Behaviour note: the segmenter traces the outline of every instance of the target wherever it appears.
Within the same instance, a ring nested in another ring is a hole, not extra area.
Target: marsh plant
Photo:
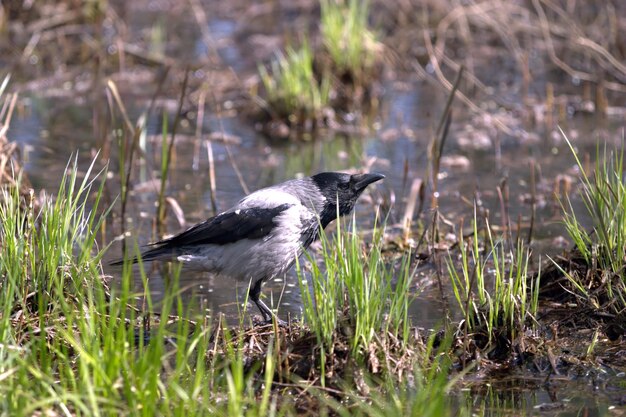
[[[375,33],[370,29],[368,20],[369,10],[369,1],[351,0],[320,0],[321,12],[320,30],[324,46],[330,57],[334,67],[334,71],[340,76],[348,76],[355,83],[364,83],[376,63],[380,59],[379,54],[382,48],[381,44],[377,42]]]
[[[374,228],[371,246],[365,251],[363,240],[359,237],[353,220],[351,231],[345,232],[339,221],[336,233],[331,237],[321,234],[321,262],[311,259],[310,278],[298,267],[298,274],[303,303],[303,318],[315,335],[322,352],[321,357],[323,361],[326,353],[331,354],[343,335],[348,335],[348,345],[351,357],[364,364],[369,354],[376,351],[374,344],[388,345],[384,341],[388,335],[393,335],[400,344],[408,342],[410,329],[408,311],[413,296],[410,289],[414,272],[410,266],[410,255],[406,255],[399,261],[390,262],[383,257],[384,228]]]
[[[266,109],[273,118],[285,120],[290,126],[303,126],[308,123],[313,124],[322,119],[324,109],[328,107],[331,86],[329,77],[324,75],[318,80],[314,72],[313,62],[314,58],[313,53],[308,41],[304,41],[300,47],[288,47],[285,53],[279,52],[268,70],[264,65],[259,65],[259,73],[267,98]]]
[[[467,244],[462,244],[460,250],[460,268],[457,267],[451,256],[448,259],[448,269],[456,302],[463,316],[462,327],[464,335],[486,335],[487,344],[492,343],[497,336],[503,335],[510,343],[535,320],[538,304],[540,272],[533,278],[529,271],[530,253],[521,240],[510,246],[506,240],[495,241],[489,222],[485,220],[485,233],[484,246],[480,244],[478,222],[476,215],[473,222],[473,235]],[[464,242],[461,236],[460,242]]]
[[[582,186],[580,192],[586,211],[583,215],[575,211],[568,196],[561,203],[564,214],[564,222],[568,233],[585,262],[588,273],[582,274],[564,270],[557,264],[573,286],[577,295],[596,308],[608,308],[614,312],[624,311],[626,307],[626,276],[625,272],[626,258],[626,181],[624,175],[624,147],[613,150],[598,147],[595,166],[593,172],[589,172],[579,158],[572,144],[566,139],[578,166]],[[592,229],[587,229],[582,223],[581,218],[591,219]]]
[[[368,24],[369,3],[356,0],[343,1],[335,0],[320,0],[321,12],[320,31],[323,48],[313,49],[307,37],[303,39],[299,47],[288,46],[285,52],[279,52],[269,66],[259,65],[258,70],[265,93],[265,100],[255,97],[272,120],[283,120],[288,126],[306,130],[312,130],[319,126],[332,125],[334,118],[334,113],[328,110],[332,107],[341,107],[344,99],[355,100],[354,86],[362,87],[369,83],[374,67],[380,60],[381,45]]]

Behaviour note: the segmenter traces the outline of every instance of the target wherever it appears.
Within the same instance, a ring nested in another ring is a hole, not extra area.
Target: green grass
[[[626,182],[624,178],[624,148],[609,150],[605,147],[597,150],[595,168],[593,172],[588,172],[580,160],[572,144],[566,139],[578,165],[582,187],[580,193],[586,209],[585,213],[576,213],[568,196],[562,203],[565,226],[570,237],[589,268],[589,276],[572,275],[567,271],[560,269],[573,285],[578,294],[587,302],[597,308],[607,307],[614,312],[623,311],[626,307],[626,275],[625,271],[626,257]],[[591,220],[592,230],[587,230],[580,220],[583,216]]]
[[[374,65],[379,58],[377,55],[381,47],[377,41],[374,33],[369,27],[368,19],[369,9],[369,1],[351,0],[320,0],[321,10],[321,16],[320,29],[324,45],[330,56],[337,72],[341,74],[350,73],[355,82],[365,82],[364,78],[368,75]]]
[[[371,245],[364,253],[364,243],[358,234],[353,219],[351,232],[343,232],[340,220],[337,231],[331,239],[322,234],[321,268],[315,260],[311,258],[310,287],[305,275],[300,269],[298,274],[303,303],[303,318],[315,334],[321,350],[322,368],[326,354],[333,355],[337,341],[347,334],[350,356],[361,364],[373,359],[370,355],[390,345],[387,339],[390,334],[397,338],[401,345],[409,341],[410,322],[408,312],[412,297],[410,289],[414,273],[410,267],[410,254],[405,255],[400,262],[386,260],[382,253],[384,229],[375,227]],[[400,266],[396,271],[394,264]]]
[[[132,293],[131,269],[126,265],[121,283],[108,291],[102,280],[99,262],[103,253],[96,245],[96,233],[105,217],[98,210],[103,183],[91,177],[93,165],[80,181],[77,176],[78,169],[75,163],[68,170],[54,199],[48,199],[38,210],[31,204],[27,210],[20,210],[20,196],[16,188],[6,191],[0,209],[0,333],[2,337],[0,347],[0,414],[16,416],[33,414],[92,415],[168,416],[228,414],[232,407],[257,406],[254,396],[236,397],[227,403],[215,400],[222,394],[227,397],[232,390],[226,380],[240,378],[238,360],[230,357],[230,365],[217,375],[213,369],[225,367],[218,362],[209,364],[206,357],[209,346],[211,325],[197,325],[186,319],[158,320],[173,315],[188,316],[177,291],[166,294],[158,307],[152,304],[144,275],[144,293]],[[145,312],[130,307],[137,303],[137,297],[145,298]],[[149,343],[143,338],[146,331],[150,336]]]
[[[367,1],[351,0],[347,1],[321,0],[320,32],[326,55],[319,50],[313,50],[306,37],[299,47],[288,46],[285,52],[278,52],[275,59],[269,66],[259,65],[258,70],[265,93],[265,99],[256,96],[257,101],[273,120],[281,120],[291,127],[296,127],[303,130],[312,130],[327,123],[329,118],[333,117],[332,113],[327,111],[335,103],[331,103],[331,96],[335,102],[340,90],[347,85],[365,85],[372,74],[372,70],[378,61],[381,47],[373,31],[369,29],[368,21],[369,5]],[[353,95],[348,93],[350,99],[354,99]]]
[[[306,122],[320,120],[323,116],[322,112],[328,106],[330,91],[330,78],[324,75],[321,80],[317,79],[314,73],[313,62],[313,51],[306,40],[298,49],[288,47],[285,54],[278,52],[276,58],[271,64],[269,72],[265,66],[259,65],[259,72],[267,97],[267,110],[275,117],[286,120],[290,125],[303,126]]]
[[[514,340],[516,336],[534,322],[538,305],[538,290],[540,274],[533,280],[529,279],[530,275],[528,270],[530,255],[529,251],[519,239],[514,247],[503,241],[495,241],[489,223],[485,222],[486,236],[483,249],[479,242],[479,234],[478,221],[475,216],[473,223],[473,235],[469,244],[465,244],[461,235],[460,262],[460,272],[456,267],[452,257],[448,257],[448,269],[456,302],[463,316],[463,327],[466,334],[482,332],[487,334],[488,343],[491,343],[497,334],[504,334],[510,340]]]

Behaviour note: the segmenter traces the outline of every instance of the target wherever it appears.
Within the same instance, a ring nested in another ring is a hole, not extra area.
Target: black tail
[[[122,265],[126,262],[137,263],[141,257],[142,262],[147,262],[157,260],[173,260],[177,255],[175,251],[170,248],[166,247],[160,246],[141,252],[140,257],[127,258],[129,259],[124,258],[113,261],[108,264],[112,266],[117,266]]]
[[[123,264],[125,260],[123,259],[119,259],[114,261],[109,262],[108,266],[109,265],[112,266],[116,266],[123,265]],[[136,261],[136,259],[134,259],[133,258],[132,263],[135,263]]]

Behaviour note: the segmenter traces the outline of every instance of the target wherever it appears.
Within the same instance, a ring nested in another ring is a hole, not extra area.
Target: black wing
[[[177,235],[151,244],[152,248],[142,253],[142,260],[146,261],[160,259],[171,258],[177,255],[182,247],[210,244],[221,245],[232,243],[245,239],[257,239],[267,236],[276,226],[276,219],[278,215],[293,205],[286,203],[273,208],[249,208],[225,212],[196,225]],[[123,260],[111,262],[111,266],[123,264]],[[132,262],[138,262],[135,257]]]
[[[194,245],[213,244],[221,245],[238,241],[244,239],[257,239],[268,235],[276,225],[276,217],[293,205],[286,203],[273,208],[251,208],[225,212],[196,225],[185,231],[168,239],[157,242],[152,245],[159,246],[177,247]]]

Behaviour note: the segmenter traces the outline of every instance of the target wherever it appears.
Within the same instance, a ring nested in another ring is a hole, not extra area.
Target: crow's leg
[[[250,299],[254,302],[260,311],[264,321],[271,321],[272,315],[272,311],[266,306],[264,302],[260,300],[261,288],[263,283],[263,279],[259,279],[250,287],[248,295]]]
[[[264,321],[268,324],[272,322],[272,318],[275,318],[277,323],[281,326],[286,326],[287,324],[274,315],[274,314],[260,298],[261,290],[262,285],[264,281],[263,279],[258,279],[250,288],[248,294],[249,298],[254,302],[260,311]]]

